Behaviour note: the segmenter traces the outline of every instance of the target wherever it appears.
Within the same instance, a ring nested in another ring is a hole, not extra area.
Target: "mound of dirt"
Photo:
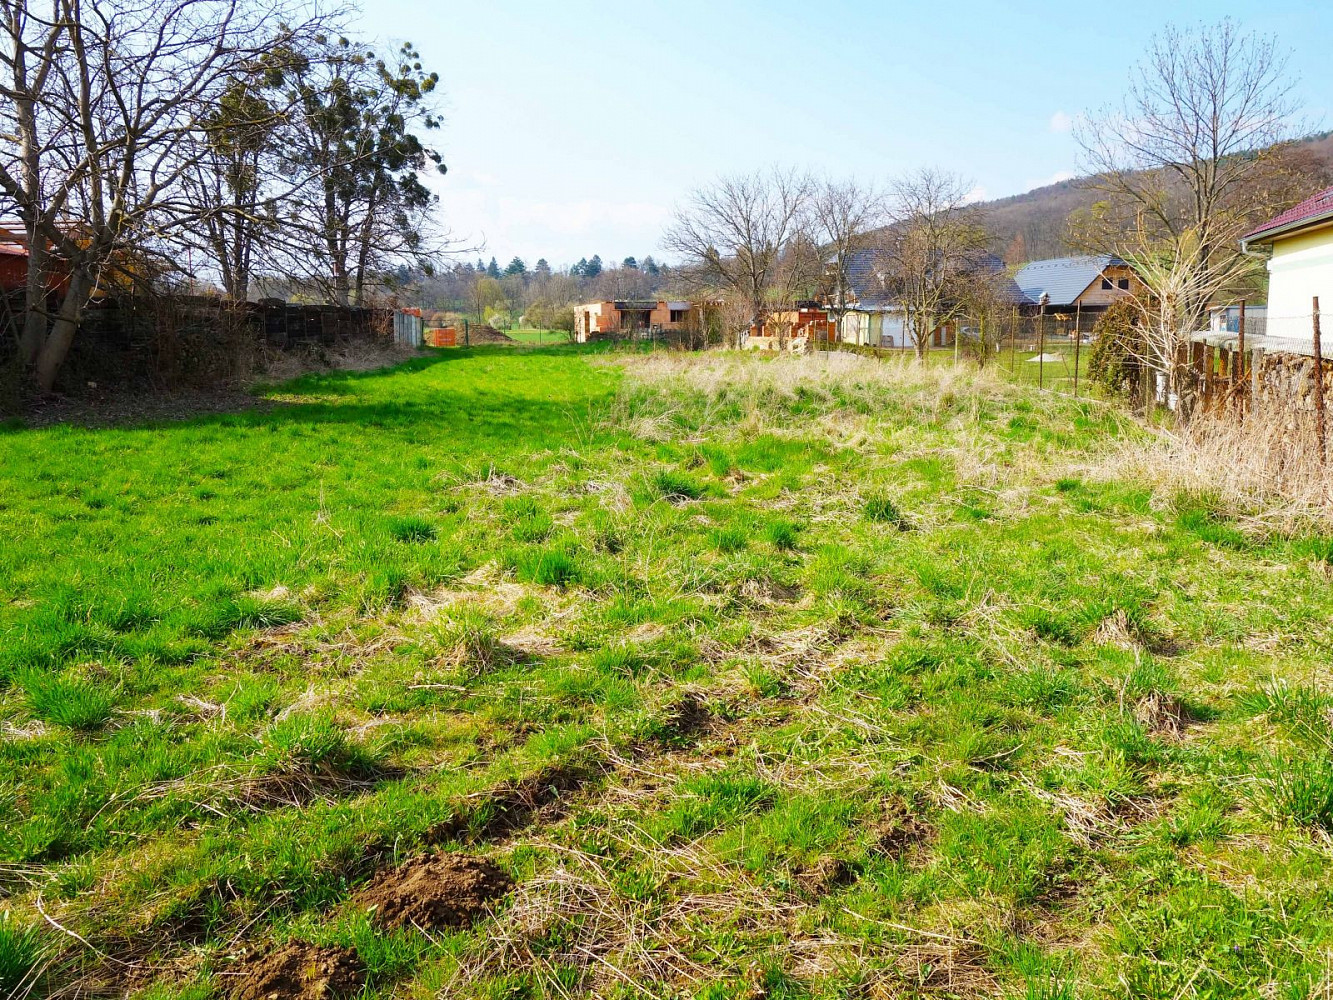
[[[802,869],[794,873],[797,884],[805,893],[814,898],[820,898],[837,889],[849,886],[856,882],[860,874],[859,866],[840,858],[824,857],[808,868]]]
[[[353,948],[323,947],[293,940],[264,954],[248,957],[241,965],[233,995],[238,1000],[331,1000],[360,993],[365,978],[364,968]]]
[[[388,929],[415,926],[423,929],[466,926],[484,912],[491,901],[501,897],[512,889],[513,883],[507,874],[486,860],[455,854],[438,853],[420,855],[394,870],[380,873],[356,898],[357,905],[373,911],[373,920]]]
[[[488,325],[478,325],[469,327],[468,336],[468,343],[472,345],[494,343],[518,343],[505,333]]]
[[[708,705],[700,696],[692,692],[687,692],[677,700],[667,706],[662,717],[662,727],[658,735],[658,741],[668,746],[680,745],[690,742],[708,729],[713,721],[713,715]]]
[[[914,846],[929,836],[931,831],[928,826],[906,811],[894,809],[872,826],[875,848],[883,855],[892,859],[898,859]]]

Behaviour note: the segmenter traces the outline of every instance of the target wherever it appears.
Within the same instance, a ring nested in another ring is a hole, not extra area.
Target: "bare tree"
[[[882,243],[891,264],[890,292],[905,310],[905,328],[911,331],[918,359],[924,363],[931,333],[965,312],[969,285],[985,256],[988,238],[980,212],[969,201],[970,186],[959,175],[927,167],[893,184],[894,219]]]
[[[20,355],[25,363],[33,362],[44,340],[47,326],[48,242],[42,231],[53,223],[61,206],[44,181],[44,163],[63,136],[46,106],[46,97],[58,54],[67,39],[59,1],[54,0],[39,13],[32,11],[28,3],[7,1],[4,5],[3,49],[0,53],[0,63],[7,75],[0,83],[1,112],[9,122],[13,145],[6,155],[4,165],[21,179],[21,191],[4,190],[23,223],[25,241],[29,249],[26,283],[25,321],[20,336]]]
[[[229,83],[272,47],[292,40],[311,26],[280,5],[224,0],[55,0],[48,20],[36,22],[23,0],[2,0],[11,59],[23,62],[27,90],[37,107],[35,168],[30,145],[0,146],[0,189],[16,206],[30,228],[29,248],[42,258],[52,246],[66,276],[63,297],[53,323],[30,300],[24,340],[40,386],[50,389],[73,341],[85,306],[100,283],[135,281],[157,266],[170,267],[172,238],[199,218],[181,182],[199,145],[193,141]],[[4,97],[22,102],[24,86],[16,86]]]
[[[961,318],[971,322],[972,330],[965,331],[960,327],[958,335],[965,352],[983,368],[998,352],[1001,334],[1016,305],[1016,286],[1008,272],[1001,268],[989,266],[989,262],[983,260],[967,274],[961,290]]]
[[[839,181],[825,179],[815,186],[811,200],[811,217],[814,237],[823,247],[827,265],[825,273],[830,311],[839,330],[850,298],[854,293],[850,286],[849,273],[855,254],[869,246],[872,232],[884,224],[885,216],[883,197],[872,187],[861,184],[854,179]]]
[[[272,179],[283,176],[275,154],[282,141],[283,112],[266,98],[257,66],[256,79],[237,79],[224,92],[217,108],[205,121],[206,128],[192,138],[199,148],[189,158],[191,164],[181,177],[189,199],[198,215],[198,222],[182,235],[187,244],[197,246],[216,271],[225,292],[235,301],[245,301],[255,267],[278,233],[278,210],[293,186],[299,187],[310,179],[286,176],[280,184]]]
[[[1278,208],[1310,193],[1314,182],[1288,144],[1296,132],[1293,80],[1272,38],[1242,33],[1233,21],[1224,20],[1214,25],[1185,30],[1170,27],[1154,40],[1135,71],[1122,107],[1105,109],[1080,124],[1075,135],[1105,200],[1076,220],[1076,238],[1091,249],[1120,256],[1138,267],[1150,300],[1142,308],[1153,311],[1150,368],[1173,377],[1179,347],[1194,331],[1204,328],[1208,304],[1231,295],[1254,275],[1255,265],[1241,256],[1239,240],[1245,231]]]
[[[725,178],[694,193],[686,205],[678,210],[664,238],[664,246],[688,260],[700,284],[729,293],[748,309],[750,325],[760,329],[774,306],[775,294],[780,298],[803,280],[795,265],[806,262],[804,255],[793,255],[805,226],[812,184],[807,177],[794,171],[775,170]]]

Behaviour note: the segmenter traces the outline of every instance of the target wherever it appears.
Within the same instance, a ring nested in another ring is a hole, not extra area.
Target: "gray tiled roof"
[[[1023,301],[1033,304],[1038,302],[1043,291],[1049,295],[1049,306],[1055,307],[1072,305],[1082,292],[1109,266],[1120,263],[1118,259],[1109,255],[1054,258],[1030,262],[1020,269],[1014,279],[1023,296]]]
[[[885,279],[891,280],[893,267],[891,254],[879,249],[864,249],[853,252],[848,259],[847,272],[849,286],[858,306],[865,309],[882,309],[891,307],[895,300],[887,286]],[[1004,269],[1003,261],[992,253],[984,252],[977,255],[972,270],[978,273],[1000,274]],[[1005,284],[1012,287],[1011,295],[1016,302],[1024,302],[1023,296],[1007,279]]]

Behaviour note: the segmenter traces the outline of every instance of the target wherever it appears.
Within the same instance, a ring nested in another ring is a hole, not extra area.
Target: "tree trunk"
[[[94,283],[90,276],[81,268],[73,271],[59,312],[50,333],[37,358],[36,373],[39,387],[46,392],[51,390],[73,342],[83,311]]]
[[[927,363],[927,356],[929,347],[928,338],[933,331],[933,322],[924,324],[920,321],[921,312],[913,313],[912,328],[916,358],[919,364],[923,366]]]
[[[35,362],[47,335],[49,323],[46,313],[47,301],[47,268],[48,254],[41,236],[34,238],[30,234],[25,295],[25,319],[20,341],[20,356],[24,365],[30,365]]]

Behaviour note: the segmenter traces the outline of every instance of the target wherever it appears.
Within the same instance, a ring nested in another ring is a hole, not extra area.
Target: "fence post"
[[[1313,341],[1316,424],[1321,466],[1326,463],[1326,422],[1322,362],[1319,296],[1313,296]]]
[[[1246,302],[1243,298],[1239,305],[1237,353],[1237,400],[1238,414],[1242,420],[1245,412],[1245,388],[1244,381],[1246,364],[1245,341],[1245,326]]]
[[[1081,338],[1081,301],[1076,303],[1076,314],[1074,330],[1075,338],[1074,386],[1074,398],[1078,398],[1079,389],[1078,385],[1079,379],[1079,369]]]
[[[1018,322],[1018,311],[1015,305],[1012,310],[1011,321],[1011,375],[1015,374],[1016,370],[1016,337]]]
[[[1044,389],[1044,352],[1045,339],[1044,305],[1038,319],[1039,327],[1039,345],[1038,349],[1039,353],[1038,357],[1039,371],[1039,389]]]
[[[1258,348],[1253,351],[1250,367],[1251,382],[1250,389],[1250,408],[1252,413],[1256,414],[1260,413],[1260,388],[1261,372],[1264,354],[1264,348]]]

